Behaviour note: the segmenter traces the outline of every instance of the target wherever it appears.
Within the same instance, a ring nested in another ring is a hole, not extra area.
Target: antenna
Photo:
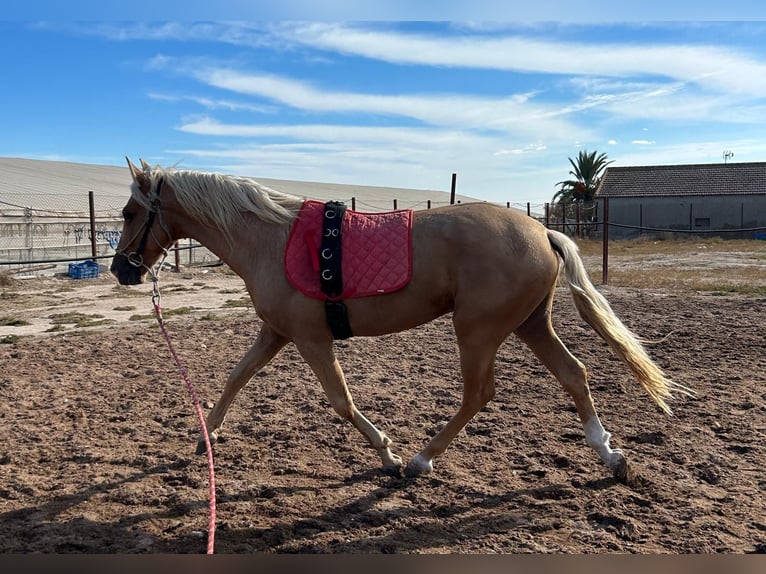
[[[729,159],[733,157],[734,157],[734,152],[730,150],[725,150],[723,153],[723,157],[725,165]]]

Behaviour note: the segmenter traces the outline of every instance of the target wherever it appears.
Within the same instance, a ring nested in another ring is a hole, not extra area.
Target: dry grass
[[[747,268],[738,270],[734,273],[725,269],[719,269],[706,271],[678,269],[669,271],[664,269],[640,270],[628,270],[622,269],[609,271],[608,282],[610,286],[646,289],[665,289],[680,292],[684,291],[709,292],[720,295],[729,294],[745,294],[766,295],[766,269]],[[596,284],[602,283],[602,275],[600,270],[595,273],[591,272],[591,280]]]
[[[608,285],[622,287],[665,289],[680,291],[709,292],[715,294],[745,294],[766,295],[766,242],[750,240],[724,240],[717,238],[667,241],[641,238],[636,240],[614,241],[609,243]],[[578,243],[594,284],[602,284],[602,245],[600,241],[583,240]]]
[[[766,261],[766,241],[746,240],[725,240],[719,237],[707,238],[694,238],[667,240],[645,237],[629,240],[618,240],[609,242],[609,255],[647,255],[714,252],[724,253],[739,252],[746,252],[762,256]],[[582,255],[601,255],[603,248],[602,240],[577,240]]]

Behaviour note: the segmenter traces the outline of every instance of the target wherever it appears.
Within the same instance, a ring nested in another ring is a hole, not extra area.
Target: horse
[[[574,240],[517,211],[484,202],[464,203],[413,212],[411,224],[411,276],[405,286],[393,292],[345,300],[348,324],[354,336],[378,336],[410,329],[450,313],[457,341],[463,388],[461,404],[449,421],[407,464],[392,449],[392,441],[356,408],[334,350],[334,339],[323,302],[298,291],[287,279],[283,261],[289,237],[305,200],[261,185],[250,178],[149,165],[142,159],[140,169],[126,158],[132,179],[130,198],[122,211],[124,226],[110,269],[121,285],[133,285],[154,277],[152,268],[178,239],[192,238],[210,250],[243,280],[262,325],[254,343],[229,374],[222,393],[207,417],[208,440],[214,445],[235,395],[286,345],[292,342],[318,379],[334,411],[358,430],[379,454],[384,474],[411,477],[432,473],[434,459],[443,455],[457,434],[495,395],[495,357],[500,345],[512,334],[527,345],[573,399],[587,442],[618,480],[628,482],[633,473],[622,450],[610,447],[610,437],[596,411],[588,385],[585,366],[571,354],[552,327],[552,304],[561,269],[579,315],[607,344],[664,413],[672,414],[667,402],[675,392],[692,396],[694,391],[669,379],[648,355],[641,340],[626,327],[590,281]],[[206,452],[205,436],[198,441],[198,455]]]

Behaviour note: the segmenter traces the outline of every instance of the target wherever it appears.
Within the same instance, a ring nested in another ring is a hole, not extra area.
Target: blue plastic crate
[[[82,262],[69,264],[68,274],[70,278],[76,279],[95,278],[99,277],[99,265],[94,261],[88,260]]]

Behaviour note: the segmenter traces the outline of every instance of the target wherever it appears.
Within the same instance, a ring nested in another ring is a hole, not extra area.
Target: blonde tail
[[[562,257],[565,277],[570,289],[578,313],[608,344],[612,350],[628,367],[634,376],[660,408],[668,414],[673,414],[665,399],[671,399],[674,391],[690,396],[694,396],[694,391],[667,378],[662,371],[647,354],[638,338],[618,318],[605,298],[595,289],[588,276],[578,252],[577,245],[565,235],[553,230],[547,230],[548,238],[553,248]]]

